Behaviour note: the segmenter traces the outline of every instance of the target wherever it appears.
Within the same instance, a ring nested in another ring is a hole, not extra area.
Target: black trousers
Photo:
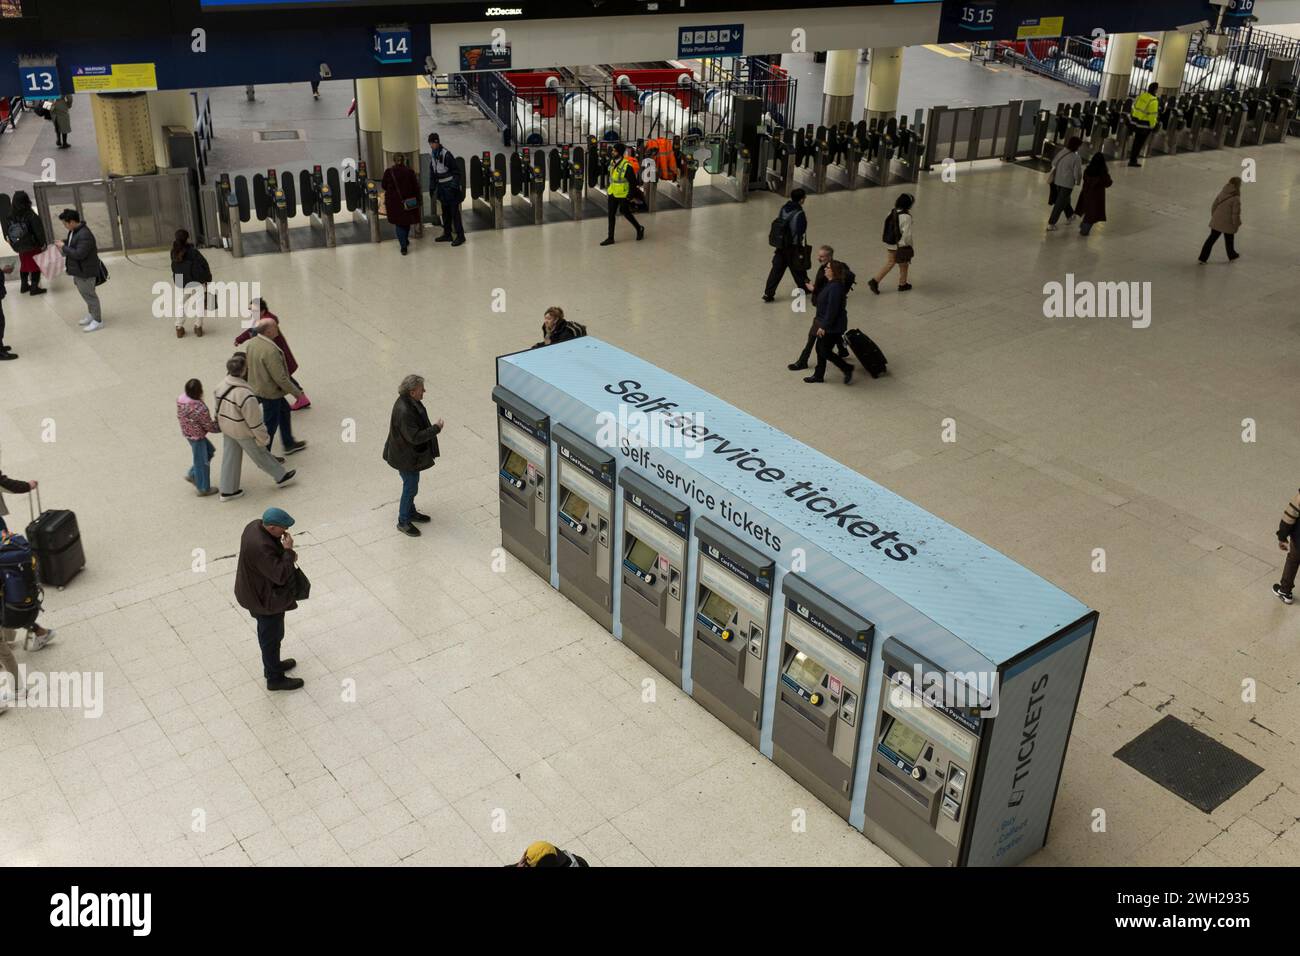
[[[1202,247],[1199,258],[1201,262],[1207,261],[1214,246],[1221,235],[1223,236],[1227,253],[1230,259],[1236,256],[1233,234],[1226,234],[1212,229],[1208,237]]]
[[[280,650],[285,631],[285,613],[281,613],[269,615],[251,615],[255,618],[265,677],[268,681],[285,676],[281,661]]]
[[[632,212],[628,198],[617,198],[607,195],[608,217],[608,238],[612,240],[614,236],[616,217],[620,214],[639,232],[641,227]]]
[[[810,328],[805,345],[798,358],[796,364],[803,365],[807,365],[811,355],[818,342],[818,337],[816,334],[817,327],[815,319]],[[837,350],[840,358],[848,358],[848,350],[841,337]]]
[[[1130,153],[1129,162],[1137,162],[1140,156],[1142,148],[1152,131],[1152,128],[1140,127],[1134,127],[1133,134],[1133,145]]]
[[[817,353],[817,363],[813,377],[820,379],[824,378],[825,369],[828,361],[846,375],[853,367],[835,354],[836,347],[842,345],[842,333],[827,333],[817,339],[816,347]]]
[[[1288,553],[1285,560],[1280,583],[1281,589],[1286,593],[1291,594],[1294,588],[1297,572],[1300,568],[1300,550],[1294,540],[1290,540]]]
[[[463,196],[458,190],[448,189],[434,190],[433,198],[437,200],[444,236],[453,236],[463,240],[465,236],[461,207]]]
[[[0,346],[3,346],[4,342],[4,335],[6,326],[6,322],[3,307],[3,299],[0,297]]]
[[[797,249],[778,249],[774,251],[771,268],[766,282],[764,294],[770,297],[774,296],[778,286],[787,268],[799,289],[805,289],[808,281],[808,275],[807,271],[794,265],[794,257],[799,254]]]

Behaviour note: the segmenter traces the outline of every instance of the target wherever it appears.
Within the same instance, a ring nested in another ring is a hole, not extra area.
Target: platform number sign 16
[[[995,6],[994,0],[986,0],[986,2],[968,3],[961,5],[959,23],[963,29],[975,31],[985,31],[993,29]]]
[[[19,70],[22,93],[25,99],[32,100],[46,100],[58,98],[61,92],[57,68],[53,66],[21,66]]]
[[[402,28],[376,28],[373,35],[374,57],[378,62],[386,64],[412,62],[411,50],[412,46],[410,28]]]

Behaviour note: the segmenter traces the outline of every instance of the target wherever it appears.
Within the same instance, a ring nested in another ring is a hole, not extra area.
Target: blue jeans
[[[395,225],[396,235],[401,249],[406,249],[409,242],[410,227],[402,225]]]
[[[270,448],[278,430],[281,434],[282,442],[286,449],[294,444],[290,419],[291,414],[288,402],[285,398],[267,399],[258,397],[262,408],[263,418],[268,434],[268,449]]]
[[[187,439],[191,447],[193,462],[188,474],[198,491],[205,492],[210,489],[210,462],[215,454],[215,448],[209,439],[205,437],[201,439]]]
[[[402,481],[402,492],[399,504],[398,524],[404,526],[410,524],[412,515],[415,511],[414,499],[418,492],[419,482],[419,471],[398,471]]]
[[[252,615],[255,619],[265,678],[269,680],[284,677],[284,672],[281,663],[280,650],[285,628],[284,612],[268,615]]]

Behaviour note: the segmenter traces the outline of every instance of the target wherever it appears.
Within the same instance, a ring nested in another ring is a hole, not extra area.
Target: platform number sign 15
[[[20,66],[19,71],[22,94],[26,100],[47,100],[59,98],[61,91],[57,67],[50,65],[42,66]]]
[[[411,30],[405,27],[400,28],[376,28],[373,35],[374,57],[378,62],[385,64],[406,63],[412,60]]]
[[[967,3],[962,5],[960,12],[960,24],[963,29],[979,31],[991,30],[993,27],[995,3],[991,2]]]

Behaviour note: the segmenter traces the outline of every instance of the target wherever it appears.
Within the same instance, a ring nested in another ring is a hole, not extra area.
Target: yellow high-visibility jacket
[[[1159,111],[1159,99],[1153,94],[1145,91],[1136,98],[1131,111],[1131,116],[1136,123],[1151,128],[1156,127]]]
[[[631,167],[631,162],[625,157],[621,157],[610,164],[610,180],[607,192],[610,197],[617,198],[625,198],[629,195],[630,189],[628,178],[628,172]]]

